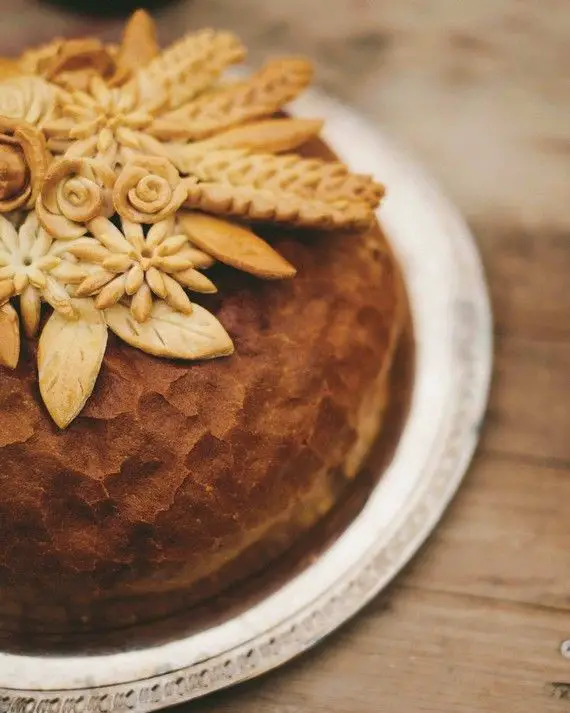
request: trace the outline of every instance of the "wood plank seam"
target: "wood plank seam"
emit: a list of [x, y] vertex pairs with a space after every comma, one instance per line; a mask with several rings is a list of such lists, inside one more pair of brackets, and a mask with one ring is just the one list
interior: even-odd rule
[[[400, 589], [408, 591], [414, 591], [460, 599], [467, 602], [480, 603], [494, 603], [500, 606], [503, 605], [511, 607], [515, 609], [540, 611], [550, 613], [563, 614], [566, 618], [568, 615], [568, 609], [551, 605], [534, 603], [520, 600], [481, 594], [474, 594], [466, 592], [447, 590], [441, 588], [426, 586], [420, 586], [406, 583], [405, 580], [397, 582], [392, 591]], [[568, 637], [562, 632], [561, 641]], [[570, 626], [567, 633], [570, 637]], [[385, 609], [389, 609], [388, 605]]]

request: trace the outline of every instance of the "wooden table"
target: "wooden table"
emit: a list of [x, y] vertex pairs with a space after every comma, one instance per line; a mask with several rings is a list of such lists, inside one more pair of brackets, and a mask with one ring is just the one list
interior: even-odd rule
[[[366, 0], [194, 0], [164, 14], [163, 34], [173, 36], [189, 25], [221, 25], [237, 30], [252, 47], [252, 60], [277, 51], [294, 50], [314, 57], [320, 84], [376, 119], [417, 152], [465, 212], [479, 240], [490, 283], [496, 322], [495, 379], [481, 445], [465, 484], [432, 538], [393, 586], [350, 623], [309, 654], [264, 677], [188, 706], [187, 710], [241, 713], [551, 713], [570, 710], [570, 661], [561, 654], [561, 644], [570, 637], [570, 355], [570, 127], [569, 54], [570, 6], [559, 0], [400, 1]], [[0, 35], [10, 47], [20, 42], [9, 19], [11, 9], [16, 26], [49, 36], [68, 27], [68, 18], [52, 11], [36, 23], [36, 3], [10, 0], [4, 4]]]

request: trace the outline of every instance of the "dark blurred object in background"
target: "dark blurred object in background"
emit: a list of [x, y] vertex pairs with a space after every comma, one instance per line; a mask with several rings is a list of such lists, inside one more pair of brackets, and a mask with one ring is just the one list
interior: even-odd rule
[[165, 6], [175, 4], [181, 0], [68, 0], [43, 0], [43, 2], [61, 7], [61, 8], [75, 13], [82, 14], [95, 15], [101, 17], [118, 17], [125, 16], [137, 9], [142, 8], [150, 10], [157, 10]]

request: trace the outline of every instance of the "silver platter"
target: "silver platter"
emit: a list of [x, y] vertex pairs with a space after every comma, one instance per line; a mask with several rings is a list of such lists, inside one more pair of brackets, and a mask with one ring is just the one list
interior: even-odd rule
[[363, 507], [311, 564], [296, 572], [272, 590], [237, 613], [227, 614], [202, 630], [152, 642], [137, 649], [115, 648], [101, 654], [87, 645], [81, 654], [47, 655], [0, 654], [0, 713], [75, 713], [154, 710], [194, 698], [260, 674], [305, 651], [352, 616], [393, 579], [432, 531], [459, 485], [473, 453], [486, 404], [492, 358], [491, 315], [484, 277], [474, 241], [461, 218], [428, 177], [382, 134], [347, 109], [314, 92], [295, 104], [294, 114], [323, 117], [326, 121], [325, 138], [353, 170], [375, 174], [390, 190], [379, 216], [405, 272], [414, 325], [415, 355], [414, 385], [406, 422], [391, 463], [369, 495]]

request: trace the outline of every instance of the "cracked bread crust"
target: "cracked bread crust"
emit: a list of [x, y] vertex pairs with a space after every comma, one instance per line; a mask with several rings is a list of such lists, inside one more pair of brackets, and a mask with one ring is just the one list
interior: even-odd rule
[[[353, 478], [377, 433], [388, 393], [390, 365], [406, 315], [404, 291], [397, 265], [377, 225], [364, 234], [293, 231], [260, 227], [260, 234], [299, 270], [295, 280], [267, 283], [218, 265], [213, 270], [220, 294], [204, 300], [233, 337], [237, 352], [230, 358], [191, 364], [153, 358], [111, 337], [105, 363], [85, 412], [65, 431], [59, 431], [48, 417], [36, 390], [34, 344], [26, 342], [17, 371], [0, 370], [0, 631], [57, 632], [104, 629], [156, 618], [213, 594], [255, 570], [305, 532], [334, 505], [339, 483]], [[333, 154], [318, 140], [309, 145], [304, 155], [330, 158]]]

